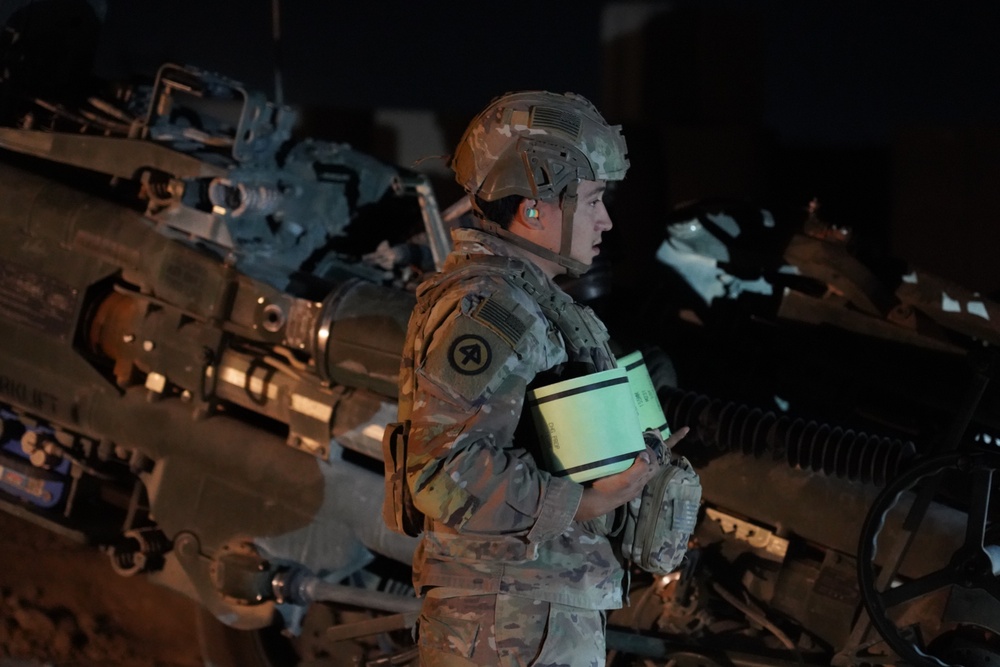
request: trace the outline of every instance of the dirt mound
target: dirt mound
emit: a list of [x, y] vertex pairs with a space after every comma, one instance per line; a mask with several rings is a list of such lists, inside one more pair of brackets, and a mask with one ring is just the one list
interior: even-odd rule
[[195, 603], [171, 591], [158, 586], [141, 577], [122, 578], [113, 571], [106, 556], [95, 548], [77, 542], [0, 511], [0, 667], [48, 665], [52, 667], [202, 667], [195, 632]]
[[115, 624], [114, 619], [104, 615], [98, 616], [88, 612], [76, 612], [63, 606], [47, 607], [41, 603], [43, 590], [39, 589], [23, 594], [0, 588], [0, 656], [10, 658], [32, 658], [43, 662], [79, 664], [86, 662], [105, 664], [143, 664], [143, 660], [130, 645], [129, 637]]

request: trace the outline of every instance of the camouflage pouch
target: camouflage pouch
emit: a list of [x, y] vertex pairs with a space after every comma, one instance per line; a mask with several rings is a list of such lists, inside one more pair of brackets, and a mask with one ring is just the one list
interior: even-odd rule
[[413, 537], [419, 536], [423, 530], [424, 516], [415, 506], [406, 480], [406, 455], [410, 421], [388, 424], [382, 438], [383, 459], [385, 468], [385, 492], [382, 510], [383, 518], [388, 527], [400, 533]]
[[695, 527], [702, 491], [699, 477], [685, 457], [681, 457], [662, 469], [645, 486], [641, 495], [626, 506], [627, 514], [622, 535], [621, 554], [646, 571], [656, 574], [666, 574], [676, 569], [685, 555], [689, 538]]

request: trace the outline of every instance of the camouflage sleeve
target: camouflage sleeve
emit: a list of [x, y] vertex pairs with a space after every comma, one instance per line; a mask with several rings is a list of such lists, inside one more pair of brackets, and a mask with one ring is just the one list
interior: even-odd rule
[[456, 302], [444, 304], [432, 331], [425, 337], [416, 364], [416, 378], [407, 463], [407, 477], [417, 507], [430, 518], [465, 533], [521, 535], [530, 541], [541, 541], [561, 534], [571, 524], [582, 494], [582, 486], [568, 480], [555, 478], [538, 468], [532, 456], [513, 441], [528, 383], [538, 371], [553, 364], [547, 338], [547, 322], [540, 313], [533, 313], [530, 302], [520, 302], [510, 294], [464, 295]]

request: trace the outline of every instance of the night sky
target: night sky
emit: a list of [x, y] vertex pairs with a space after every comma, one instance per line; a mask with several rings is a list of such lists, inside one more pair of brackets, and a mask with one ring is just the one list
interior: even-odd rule
[[[281, 58], [286, 101], [294, 104], [361, 109], [376, 107], [422, 108], [474, 113], [491, 97], [508, 89], [539, 88], [573, 90], [601, 102], [601, 19], [609, 8], [631, 7], [637, 17], [653, 5], [671, 12], [693, 11], [746, 16], [759, 68], [762, 121], [783, 137], [805, 141], [860, 142], [885, 140], [893, 129], [908, 122], [991, 123], [1000, 116], [1000, 57], [995, 39], [1000, 29], [1000, 3], [987, 1], [923, 2], [884, 0], [877, 2], [804, 2], [800, 0], [639, 3], [613, 3], [594, 0], [494, 3], [282, 0], [280, 7]], [[272, 0], [104, 0], [107, 11], [98, 68], [110, 74], [152, 70], [164, 60], [192, 64], [219, 71], [260, 89], [273, 89]], [[720, 57], [739, 58], [746, 41], [711, 44]]]
[[[380, 109], [423, 111], [436, 115], [447, 153], [468, 120], [493, 97], [505, 91], [534, 88], [581, 93], [593, 100], [611, 121], [625, 124], [633, 162], [630, 216], [656, 224], [659, 214], [693, 198], [722, 197], [797, 211], [816, 196], [831, 223], [855, 227], [870, 245], [986, 292], [1000, 292], [1000, 268], [991, 250], [1000, 243], [992, 202], [1000, 172], [1000, 84], [1000, 3], [987, 0], [950, 2], [879, 1], [723, 0], [704, 2], [509, 1], [504, 3], [280, 0], [280, 43], [273, 41], [272, 0], [88, 0], [102, 19], [93, 71], [104, 78], [151, 77], [162, 62], [192, 65], [228, 76], [274, 96], [276, 65], [280, 67], [284, 102], [301, 110], [303, 131], [319, 138], [346, 142], [392, 161], [397, 144], [373, 116]], [[31, 0], [0, 0], [1, 20]]]

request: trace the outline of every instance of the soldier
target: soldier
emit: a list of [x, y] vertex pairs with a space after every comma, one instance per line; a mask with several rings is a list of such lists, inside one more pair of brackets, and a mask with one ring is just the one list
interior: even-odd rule
[[[400, 382], [400, 420], [410, 420], [405, 459], [405, 491], [423, 517], [423, 536], [414, 558], [414, 584], [425, 598], [417, 630], [422, 665], [604, 665], [605, 658], [604, 611], [622, 606], [624, 572], [608, 537], [618, 529], [614, 511], [638, 496], [660, 465], [650, 450], [641, 453], [627, 470], [583, 485], [541, 470], [524, 439], [515, 435], [527, 389], [566, 377], [566, 373], [600, 371], [616, 366], [605, 327], [591, 310], [576, 303], [552, 281], [561, 274], [581, 275], [599, 253], [602, 234], [613, 226], [602, 199], [608, 182], [622, 180], [628, 166], [625, 141], [618, 126], [609, 126], [593, 105], [579, 95], [522, 91], [497, 98], [469, 125], [450, 162], [458, 181], [469, 193], [477, 218], [473, 228], [453, 231], [454, 248], [441, 272], [420, 285], [404, 348]], [[665, 443], [671, 447], [688, 432], [682, 428]]]

